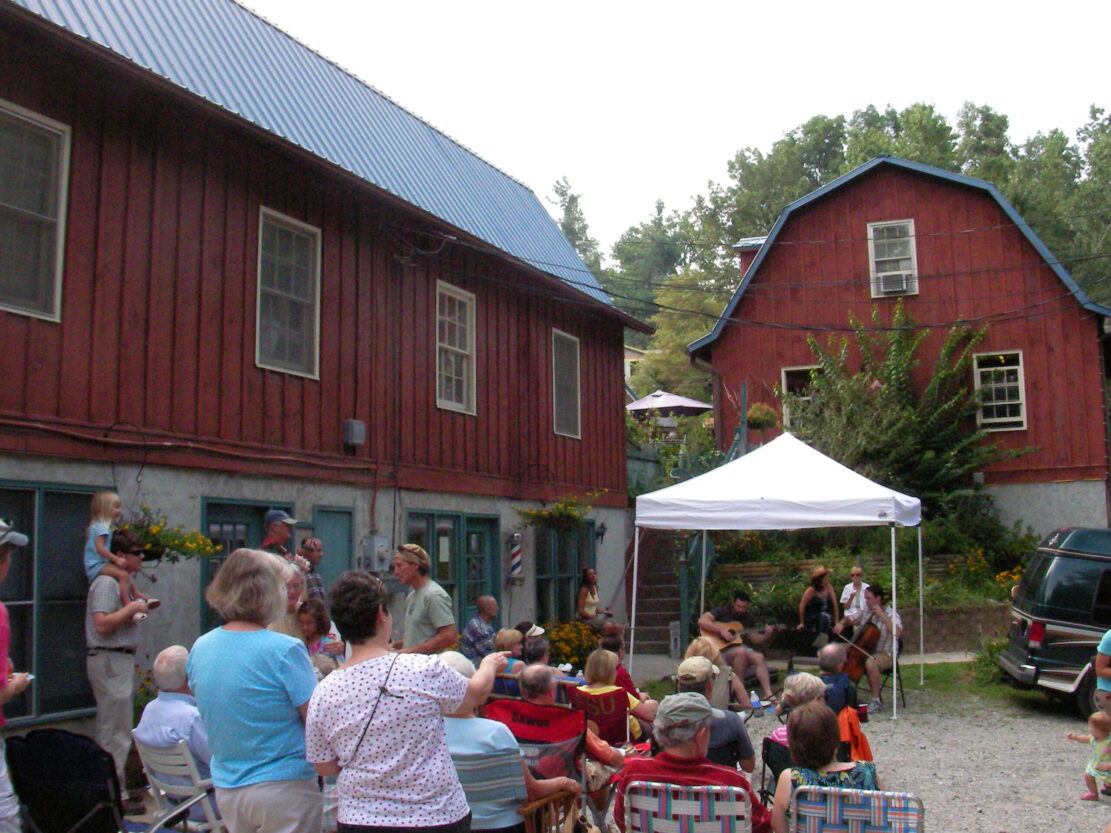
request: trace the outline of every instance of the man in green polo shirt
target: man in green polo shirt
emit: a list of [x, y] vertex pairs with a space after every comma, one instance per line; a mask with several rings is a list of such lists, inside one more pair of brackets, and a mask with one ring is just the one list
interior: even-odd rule
[[429, 577], [431, 566], [430, 557], [422, 547], [412, 543], [399, 546], [393, 561], [393, 573], [401, 583], [412, 588], [406, 599], [402, 641], [393, 644], [399, 651], [430, 654], [444, 651], [456, 642], [457, 634], [452, 600], [445, 590]]

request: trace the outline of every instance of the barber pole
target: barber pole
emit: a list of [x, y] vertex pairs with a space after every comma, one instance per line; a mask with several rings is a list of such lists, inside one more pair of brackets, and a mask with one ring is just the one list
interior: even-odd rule
[[520, 539], [511, 542], [509, 553], [509, 572], [508, 577], [510, 581], [520, 584], [524, 582], [523, 557], [523, 549]]

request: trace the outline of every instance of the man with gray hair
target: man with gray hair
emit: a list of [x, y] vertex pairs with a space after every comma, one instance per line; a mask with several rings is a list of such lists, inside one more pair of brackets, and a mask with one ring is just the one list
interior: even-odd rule
[[[133, 732], [136, 739], [152, 747], [161, 748], [174, 747], [180, 740], [185, 740], [196, 762], [198, 771], [203, 780], [209, 778], [211, 753], [208, 746], [207, 732], [187, 682], [186, 667], [189, 652], [183, 645], [172, 645], [161, 651], [155, 659], [152, 670], [154, 680], [159, 690], [157, 697], [146, 705], [138, 725]], [[204, 811], [198, 804], [190, 809], [189, 819], [204, 821]], [[186, 776], [169, 776], [167, 782], [189, 784]]]
[[841, 643], [831, 643], [820, 649], [818, 657], [821, 682], [826, 684], [825, 702], [837, 715], [847, 706], [854, 709], [858, 706], [858, 693], [855, 685], [844, 670], [848, 653]]
[[661, 701], [654, 723], [654, 736], [662, 751], [653, 758], [630, 758], [616, 780], [617, 794], [614, 809], [614, 819], [624, 833], [624, 799], [627, 786], [634, 781], [647, 781], [686, 786], [726, 786], [744, 789], [749, 794], [753, 833], [768, 833], [770, 829], [770, 814], [757, 798], [746, 776], [739, 771], [712, 763], [706, 758], [713, 718], [723, 716], [722, 712], [711, 707], [707, 699], [700, 693], [686, 692], [666, 697]]

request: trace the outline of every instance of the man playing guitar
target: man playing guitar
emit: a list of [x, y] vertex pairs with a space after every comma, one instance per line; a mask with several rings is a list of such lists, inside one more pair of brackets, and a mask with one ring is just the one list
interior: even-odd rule
[[718, 645], [724, 659], [729, 663], [738, 679], [743, 681], [748, 667], [752, 666], [761, 689], [761, 698], [766, 702], [776, 702], [771, 688], [769, 674], [764, 655], [752, 648], [767, 643], [777, 630], [774, 626], [766, 626], [758, 631], [754, 627], [754, 619], [748, 611], [750, 599], [746, 593], [737, 592], [731, 604], [717, 607], [703, 613], [697, 622], [702, 635], [713, 640], [721, 640], [722, 644]]

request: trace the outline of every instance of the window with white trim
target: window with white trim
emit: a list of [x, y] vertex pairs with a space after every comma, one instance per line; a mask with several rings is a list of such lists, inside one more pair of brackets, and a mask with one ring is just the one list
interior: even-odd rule
[[11, 311], [56, 321], [60, 319], [66, 196], [70, 134], [69, 127], [0, 99], [0, 307]]
[[437, 403], [439, 407], [471, 414], [475, 413], [475, 296], [445, 282], [437, 282], [436, 330], [437, 334]]
[[318, 347], [320, 230], [277, 212], [262, 208], [260, 220], [256, 363], [262, 367], [318, 379]]
[[[818, 365], [781, 368], [781, 385], [780, 389], [782, 393], [792, 395], [801, 403], [807, 403], [811, 401], [812, 373], [819, 370]], [[783, 428], [790, 428], [790, 410], [785, 398], [782, 405], [783, 415]]]
[[872, 297], [885, 297], [918, 294], [914, 220], [907, 219], [893, 222], [871, 223], [867, 225]]
[[1022, 356], [1020, 351], [1010, 351], [979, 354], [974, 355], [974, 368], [975, 386], [981, 402], [976, 421], [983, 429], [991, 431], [1026, 429], [1026, 416]]
[[581, 438], [580, 413], [580, 339], [553, 328], [552, 335], [553, 420], [555, 433], [574, 438]]

